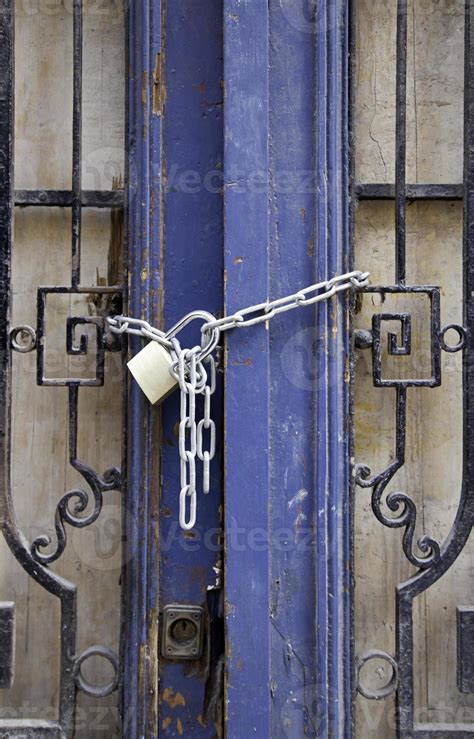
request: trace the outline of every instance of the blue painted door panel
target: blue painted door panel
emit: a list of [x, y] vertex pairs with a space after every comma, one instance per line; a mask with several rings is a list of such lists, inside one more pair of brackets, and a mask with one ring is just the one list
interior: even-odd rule
[[[217, 314], [223, 307], [223, 240], [222, 163], [223, 158], [222, 21], [222, 6], [220, 2], [205, 0], [173, 0], [167, 3], [164, 21], [166, 42], [165, 59], [166, 104], [163, 125], [164, 188], [163, 201], [164, 232], [163, 237], [164, 325], [171, 326], [186, 313], [197, 308]], [[179, 465], [177, 423], [179, 416], [179, 396], [177, 392], [164, 403], [162, 418], [161, 493], [160, 514], [160, 587], [161, 607], [174, 602], [207, 606], [208, 589], [216, 584], [215, 568], [220, 564], [220, 527], [222, 484], [220, 451], [211, 465], [211, 492], [205, 497], [199, 490], [202, 480], [198, 474], [198, 506], [197, 525], [190, 533], [181, 531], [178, 525]], [[162, 660], [160, 667], [160, 725], [163, 736], [215, 737], [219, 716], [205, 716], [206, 691], [212, 690], [207, 674], [214, 669], [207, 647], [202, 660], [185, 664]], [[221, 436], [222, 395], [220, 382], [212, 401], [218, 436]]]
[[[335, 302], [276, 316], [266, 328], [261, 325], [228, 334], [225, 417], [226, 439], [225, 517], [226, 521], [226, 604], [228, 645], [228, 739], [247, 737], [348, 736], [351, 730], [348, 431], [348, 334], [346, 297]], [[341, 0], [329, 0], [315, 4], [284, 1], [226, 0], [224, 4], [225, 44], [225, 252], [227, 312], [285, 295], [348, 268], [347, 131], [347, 4]]]
[[[160, 326], [171, 326], [185, 313], [198, 307], [218, 314], [223, 304], [223, 209], [222, 186], [223, 138], [222, 93], [222, 3], [217, 0], [133, 0], [130, 7], [129, 241], [130, 263], [130, 312]], [[199, 496], [197, 527], [191, 532], [182, 532], [178, 526], [179, 462], [177, 430], [180, 403], [176, 393], [159, 408], [150, 408], [135, 383], [131, 384], [130, 416], [129, 497], [127, 523], [127, 582], [124, 699], [124, 735], [128, 737], [180, 736], [211, 737], [220, 731], [219, 705], [212, 711], [212, 699], [220, 688], [219, 669], [219, 590], [214, 590], [221, 545], [220, 526], [222, 486], [219, 452], [212, 466], [212, 489], [208, 496]], [[199, 662], [176, 662], [160, 658], [160, 614], [164, 606], [174, 603], [205, 606], [213, 620], [213, 641], [207, 627], [205, 655]], [[221, 379], [213, 400], [214, 414], [220, 435], [222, 408]], [[139, 339], [130, 342], [133, 355], [142, 347]]]
[[[348, 419], [349, 415], [347, 298], [340, 295], [336, 301], [278, 316], [271, 323], [229, 333], [213, 414], [218, 424], [219, 453], [212, 465], [212, 489], [209, 496], [198, 495], [198, 521], [192, 533], [178, 528], [179, 464], [177, 433], [179, 397], [171, 396], [160, 409], [150, 409], [135, 386], [131, 385], [126, 619], [124, 711], [125, 737], [160, 736], [221, 737], [224, 723], [227, 739], [346, 736], [351, 735], [350, 602], [350, 536]], [[347, 131], [348, 1], [340, 0], [133, 0], [130, 7], [130, 112], [129, 203], [130, 311], [166, 328], [191, 309], [201, 308], [219, 315], [289, 293], [348, 268]], [[200, 662], [177, 663], [159, 657], [160, 610], [169, 603], [199, 604], [207, 608], [206, 651]], [[220, 616], [225, 608], [227, 669], [223, 702]], [[220, 551], [223, 514], [226, 553]], [[225, 604], [221, 603], [221, 584], [225, 584]], [[140, 341], [132, 341], [132, 352], [139, 350]]]

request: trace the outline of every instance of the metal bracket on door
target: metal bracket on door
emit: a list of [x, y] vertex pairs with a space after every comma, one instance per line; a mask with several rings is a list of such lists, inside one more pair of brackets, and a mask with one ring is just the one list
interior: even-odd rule
[[202, 656], [204, 611], [201, 606], [170, 604], [163, 609], [162, 652], [162, 656], [167, 659], [180, 660], [198, 660]]

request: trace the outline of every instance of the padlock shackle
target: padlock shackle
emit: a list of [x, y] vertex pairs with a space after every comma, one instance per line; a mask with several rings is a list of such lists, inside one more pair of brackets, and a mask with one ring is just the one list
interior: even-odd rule
[[[164, 338], [167, 340], [174, 338], [187, 326], [195, 320], [201, 320], [207, 323], [215, 321], [215, 317], [209, 312], [202, 310], [197, 310], [189, 313], [184, 316], [170, 329], [166, 333]], [[198, 361], [202, 361], [210, 355], [214, 350], [219, 342], [220, 336], [220, 331], [217, 326], [210, 331], [202, 331], [202, 348], [197, 357]]]

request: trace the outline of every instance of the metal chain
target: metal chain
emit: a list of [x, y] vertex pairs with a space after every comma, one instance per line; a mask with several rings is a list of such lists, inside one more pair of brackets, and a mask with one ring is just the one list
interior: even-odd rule
[[[247, 327], [268, 321], [276, 315], [299, 307], [308, 306], [321, 301], [327, 300], [337, 293], [352, 288], [363, 288], [368, 284], [370, 272], [362, 272], [357, 270], [333, 278], [329, 280], [308, 287], [286, 297], [248, 307], [224, 318], [208, 322], [203, 326], [202, 331], [210, 331], [217, 328], [222, 332], [230, 329]], [[244, 318], [254, 313], [258, 315], [250, 318]]]
[[[179, 522], [182, 529], [187, 530], [194, 528], [196, 520], [197, 499], [196, 486], [196, 467], [195, 463], [197, 447], [196, 401], [197, 379], [197, 353], [201, 347], [195, 347], [189, 350], [182, 350], [177, 339], [172, 339], [173, 348], [178, 358], [178, 379], [181, 392], [179, 435], [180, 474], [181, 489], [179, 499]], [[188, 498], [190, 502], [189, 517], [187, 514]], [[189, 439], [189, 447], [186, 445]]]
[[[197, 497], [196, 472], [196, 455], [203, 464], [203, 493], [208, 494], [210, 490], [210, 464], [215, 455], [216, 447], [216, 427], [211, 415], [211, 398], [216, 388], [216, 367], [214, 358], [210, 355], [204, 362], [209, 365], [209, 372], [204, 368], [203, 362], [196, 359], [202, 347], [197, 346], [190, 350], [182, 349], [178, 341], [175, 337], [172, 341], [173, 350], [177, 357], [177, 376], [181, 393], [179, 434], [180, 475], [181, 489], [179, 499], [179, 522], [182, 529], [187, 530], [194, 528], [196, 521]], [[197, 424], [196, 417], [196, 397], [199, 393], [204, 396], [204, 416]], [[204, 430], [209, 430], [210, 437], [209, 449], [204, 449]], [[189, 515], [187, 513], [189, 499]]]
[[146, 320], [122, 316], [114, 316], [107, 319], [111, 331], [117, 334], [126, 333], [142, 336], [156, 341], [171, 350], [173, 345], [172, 341], [184, 327], [194, 320], [201, 319], [205, 321], [201, 327], [201, 331], [206, 342], [198, 354], [198, 360], [202, 360], [211, 354], [219, 342], [220, 332], [235, 328], [247, 327], [268, 321], [280, 313], [299, 307], [307, 306], [329, 299], [337, 293], [353, 288], [360, 289], [368, 285], [370, 273], [355, 270], [310, 286], [285, 297], [251, 306], [218, 320], [211, 314], [204, 311], [194, 311], [187, 314], [166, 333], [153, 327]]
[[[231, 329], [247, 327], [268, 321], [276, 315], [300, 307], [308, 306], [321, 301], [327, 300], [337, 293], [354, 287], [359, 288], [365, 287], [368, 283], [369, 272], [353, 271], [303, 289], [293, 294], [282, 298], [248, 307], [222, 319], [208, 322], [203, 327], [203, 331], [210, 331], [218, 327], [221, 332]], [[258, 315], [249, 318], [244, 317], [254, 313]]]
[[[214, 458], [216, 450], [216, 427], [211, 415], [211, 398], [216, 389], [216, 363], [214, 357], [210, 356], [205, 360], [208, 365], [210, 370], [208, 374], [209, 383], [204, 386], [204, 415], [197, 427], [197, 456], [203, 463], [203, 490], [204, 494], [208, 494], [210, 490], [210, 462]], [[204, 430], [209, 430], [209, 449], [204, 449], [203, 440]]]
[[[329, 299], [337, 293], [353, 288], [363, 288], [369, 283], [369, 273], [355, 270], [308, 287], [286, 297], [253, 305], [220, 319], [205, 311], [194, 311], [187, 314], [166, 333], [157, 329], [144, 320], [123, 316], [114, 316], [107, 319], [111, 332], [118, 334], [127, 333], [144, 337], [160, 343], [177, 357], [170, 371], [178, 381], [181, 393], [179, 433], [180, 476], [181, 489], [179, 499], [179, 522], [182, 529], [189, 530], [195, 526], [197, 513], [196, 456], [203, 464], [203, 493], [208, 494], [210, 490], [210, 464], [216, 452], [216, 427], [211, 415], [211, 400], [216, 388], [216, 363], [212, 353], [218, 345], [221, 332], [236, 328], [247, 327], [268, 321], [280, 313]], [[191, 349], [183, 349], [177, 338], [182, 329], [194, 320], [202, 320], [202, 346], [196, 346]], [[196, 421], [196, 395], [204, 395], [203, 419]], [[205, 431], [208, 435], [208, 448], [205, 448], [204, 439]], [[208, 365], [209, 372], [205, 369], [204, 364]]]

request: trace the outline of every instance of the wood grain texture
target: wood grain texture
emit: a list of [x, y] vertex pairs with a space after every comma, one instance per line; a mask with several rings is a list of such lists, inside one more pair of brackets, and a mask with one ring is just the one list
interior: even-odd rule
[[[65, 6], [17, 2], [16, 27], [16, 99], [15, 184], [17, 188], [71, 188], [72, 16]], [[54, 516], [57, 503], [66, 490], [84, 484], [70, 468], [67, 441], [67, 390], [35, 386], [35, 353], [13, 356], [12, 427], [12, 493], [20, 524], [29, 540], [48, 532], [55, 542]], [[58, 713], [59, 615], [58, 602], [26, 576], [2, 542], [0, 579], [2, 594], [15, 602], [17, 615], [15, 677], [12, 689], [0, 691], [0, 714], [5, 717], [54, 719]], [[113, 2], [102, 4], [102, 13], [93, 13], [94, 3], [84, 3], [84, 51], [87, 73], [83, 92], [86, 111], [84, 122], [85, 167], [96, 167], [91, 189], [112, 188], [111, 177], [123, 180], [124, 116], [124, 19]], [[121, 546], [121, 495], [115, 491], [104, 496], [104, 511], [98, 522], [89, 529], [68, 529], [68, 545], [64, 558], [53, 565], [54, 571], [78, 584], [78, 648], [82, 650], [97, 643], [119, 650]], [[36, 324], [36, 288], [41, 285], [70, 283], [70, 209], [25, 209], [15, 211], [12, 275], [12, 323]], [[105, 387], [80, 392], [78, 449], [79, 457], [101, 472], [110, 465], [120, 466], [122, 417], [121, 398], [122, 374], [118, 355], [107, 356]], [[110, 258], [123, 235], [120, 221], [109, 212], [89, 210], [84, 213], [83, 238], [83, 284], [94, 286], [108, 280]], [[118, 694], [102, 700], [79, 696], [76, 737], [113, 737], [119, 732]], [[78, 358], [67, 358], [65, 338], [66, 317], [80, 310], [82, 316], [97, 308], [92, 302], [63, 298], [54, 307], [50, 320], [48, 370], [64, 367], [71, 372]], [[110, 679], [109, 667], [96, 658], [83, 668], [87, 678], [99, 684]], [[93, 356], [79, 357], [82, 373], [93, 372]], [[94, 175], [87, 171], [85, 181]]]
[[[408, 106], [407, 181], [413, 183], [454, 183], [462, 181], [463, 54], [464, 4], [461, 0], [445, 0], [436, 4], [420, 2], [408, 4]], [[413, 390], [409, 394], [406, 463], [388, 490], [404, 490], [413, 497], [420, 512], [417, 536], [427, 532], [441, 543], [448, 536], [458, 505], [462, 474], [462, 417], [461, 356], [443, 354], [443, 382], [441, 388]], [[472, 547], [469, 543], [462, 555], [443, 579], [414, 602], [415, 717], [421, 722], [436, 721], [446, 724], [472, 720], [474, 703], [471, 695], [461, 695], [456, 688], [456, 605], [470, 605], [472, 562]], [[394, 173], [395, 3], [385, 2], [374, 4], [361, 0], [357, 1], [356, 154], [357, 181], [393, 182]], [[356, 488], [355, 553], [355, 620], [356, 654], [375, 647], [394, 653], [394, 588], [412, 572], [402, 553], [400, 531], [383, 529], [370, 510], [370, 491]], [[437, 284], [441, 285], [442, 323], [462, 322], [462, 204], [451, 202], [410, 203], [407, 210], [407, 284]], [[358, 352], [356, 371], [356, 461], [368, 460], [374, 470], [382, 469], [394, 456], [394, 391], [375, 389], [372, 385], [370, 352]], [[369, 264], [373, 284], [394, 282], [394, 203], [366, 202], [360, 204], [357, 213], [356, 264]], [[369, 702], [358, 696], [356, 735], [362, 737], [395, 736], [394, 701]], [[418, 325], [411, 359], [403, 360], [419, 371], [426, 361], [426, 314], [420, 302], [410, 308]], [[386, 664], [376, 663], [364, 670], [364, 680], [373, 687], [381, 687], [389, 676]], [[374, 311], [382, 310], [375, 296], [365, 296], [355, 325], [366, 328]]]

